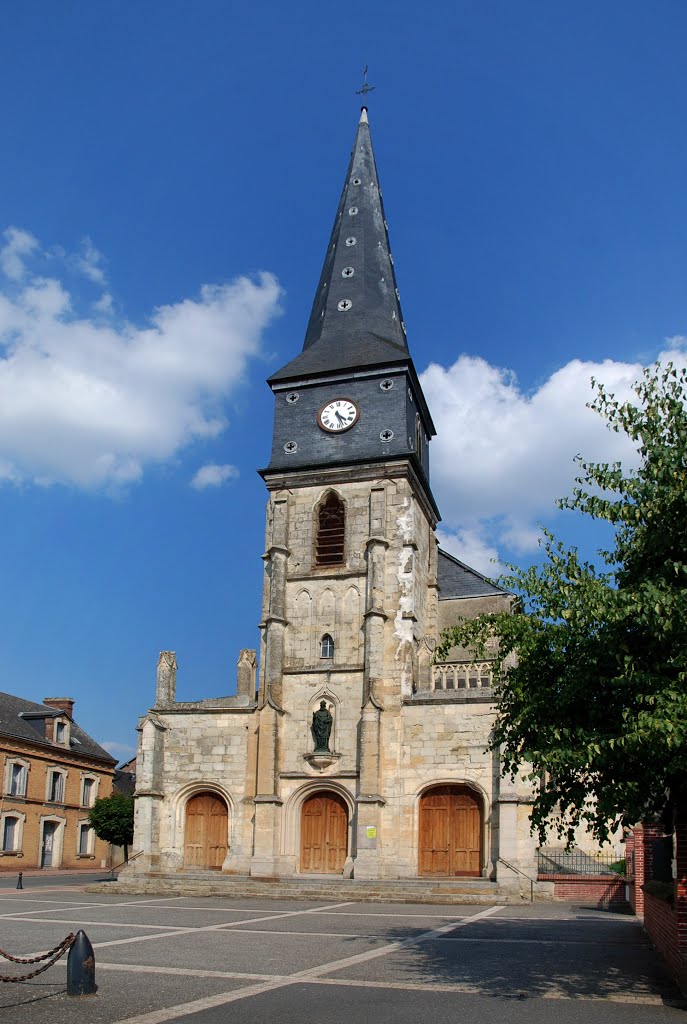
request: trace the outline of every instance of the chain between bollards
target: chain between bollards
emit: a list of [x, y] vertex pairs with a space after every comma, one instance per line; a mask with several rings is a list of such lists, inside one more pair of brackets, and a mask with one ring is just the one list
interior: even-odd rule
[[69, 950], [67, 965], [67, 995], [72, 996], [94, 995], [97, 991], [97, 986], [95, 980], [95, 954], [91, 943], [83, 930], [79, 930]]

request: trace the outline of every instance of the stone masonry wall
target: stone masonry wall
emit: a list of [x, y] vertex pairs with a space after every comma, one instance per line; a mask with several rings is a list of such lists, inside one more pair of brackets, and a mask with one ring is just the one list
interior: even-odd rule
[[184, 816], [186, 800], [196, 792], [209, 791], [223, 796], [229, 808], [228, 836], [229, 860], [228, 869], [244, 859], [244, 806], [242, 802], [245, 795], [248, 739], [252, 715], [228, 711], [222, 712], [207, 711], [181, 714], [160, 713], [156, 716], [164, 738], [164, 750], [157, 753], [164, 761], [164, 769], [156, 778], [161, 799], [155, 845], [159, 853], [161, 870], [176, 870], [184, 865]]

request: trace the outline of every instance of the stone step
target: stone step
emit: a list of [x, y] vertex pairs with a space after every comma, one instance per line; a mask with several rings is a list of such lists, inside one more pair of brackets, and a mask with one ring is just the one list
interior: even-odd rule
[[[263, 897], [277, 899], [397, 903], [416, 903], [450, 905], [471, 904], [503, 905], [513, 903], [529, 902], [529, 892], [521, 896], [518, 891], [484, 879], [438, 880], [337, 880], [288, 878], [269, 880], [237, 876], [219, 876], [214, 872], [194, 872], [123, 879], [113, 883], [106, 883], [108, 893], [132, 895], [165, 894], [235, 898]], [[103, 892], [102, 884], [86, 887], [88, 892]]]

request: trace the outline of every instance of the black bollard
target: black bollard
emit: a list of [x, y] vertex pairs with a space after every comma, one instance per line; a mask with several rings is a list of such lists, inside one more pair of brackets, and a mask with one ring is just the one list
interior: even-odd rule
[[79, 930], [73, 943], [69, 950], [67, 964], [67, 995], [74, 996], [94, 995], [97, 991], [97, 986], [95, 982], [95, 958], [93, 946], [83, 930]]
[[23, 873], [19, 871], [18, 878], [16, 888], [16, 889], [21, 890], [23, 889], [23, 884], [22, 877]]

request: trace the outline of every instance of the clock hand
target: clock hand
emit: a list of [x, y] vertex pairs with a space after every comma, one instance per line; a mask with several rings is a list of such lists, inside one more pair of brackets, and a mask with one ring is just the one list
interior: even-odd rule
[[344, 419], [338, 411], [336, 411], [335, 414], [338, 421], [340, 425], [345, 425], [346, 421]]

